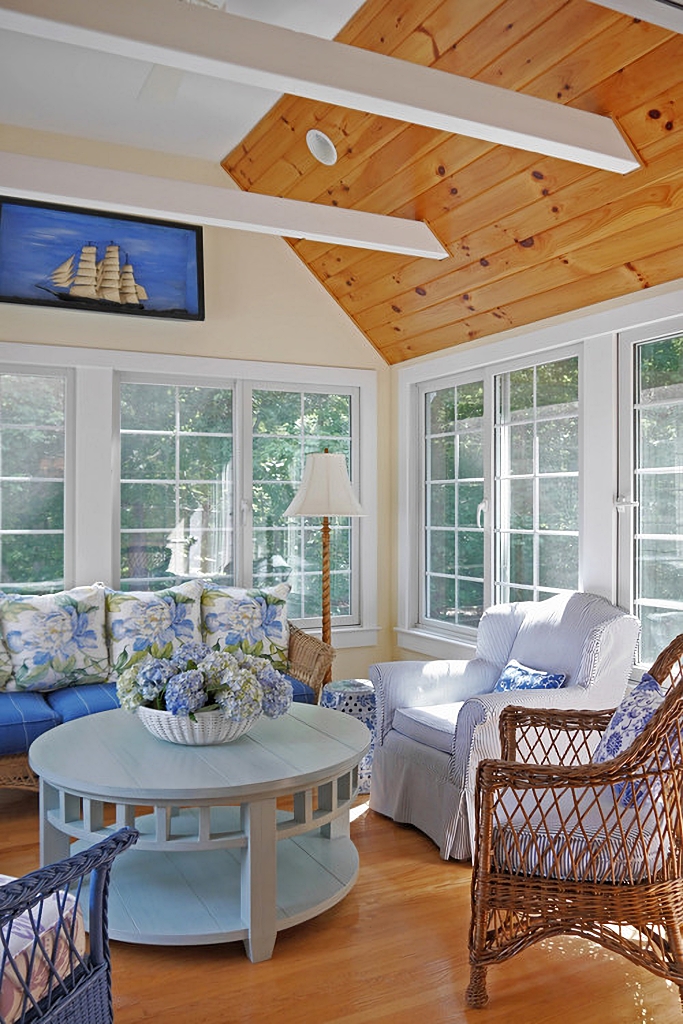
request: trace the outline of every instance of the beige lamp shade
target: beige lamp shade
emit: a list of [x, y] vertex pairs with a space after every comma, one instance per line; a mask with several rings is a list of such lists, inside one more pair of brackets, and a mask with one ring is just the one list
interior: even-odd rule
[[301, 484], [297, 493], [283, 515], [288, 516], [364, 516], [362, 508], [353, 492], [347, 471], [345, 455], [339, 453], [316, 453], [308, 456]]

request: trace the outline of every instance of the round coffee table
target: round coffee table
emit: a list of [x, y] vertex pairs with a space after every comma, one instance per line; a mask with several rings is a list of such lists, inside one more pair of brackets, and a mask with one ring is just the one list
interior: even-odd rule
[[130, 712], [113, 710], [69, 721], [38, 737], [29, 749], [29, 763], [40, 778], [41, 864], [66, 857], [73, 841], [88, 846], [122, 825], [134, 825], [141, 833], [138, 843], [114, 864], [109, 901], [109, 933], [112, 938], [129, 942], [181, 945], [243, 940], [249, 958], [255, 962], [271, 958], [277, 932], [307, 920], [334, 905], [348, 893], [358, 876], [358, 854], [349, 836], [349, 810], [358, 789], [358, 765], [371, 744], [368, 728], [349, 716], [315, 706], [294, 704], [281, 719], [261, 719], [251, 732], [232, 743], [213, 746], [181, 746], [154, 738]]

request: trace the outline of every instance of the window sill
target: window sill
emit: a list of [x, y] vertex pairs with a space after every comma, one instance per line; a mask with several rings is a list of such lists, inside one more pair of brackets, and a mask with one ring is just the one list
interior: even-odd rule
[[476, 649], [476, 635], [471, 638], [450, 638], [418, 628], [398, 628], [395, 630], [399, 647], [434, 659], [461, 659], [468, 660], [475, 656]]
[[[380, 627], [338, 626], [332, 628], [332, 634], [331, 638], [332, 646], [338, 649], [345, 649], [377, 646]], [[319, 637], [320, 633], [319, 629], [300, 627], [312, 635]]]

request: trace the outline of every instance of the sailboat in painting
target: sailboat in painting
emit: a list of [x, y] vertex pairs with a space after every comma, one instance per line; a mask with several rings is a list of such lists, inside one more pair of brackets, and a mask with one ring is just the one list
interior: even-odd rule
[[91, 243], [84, 245], [56, 267], [50, 274], [50, 280], [60, 291], [47, 290], [62, 300], [84, 305], [102, 306], [110, 303], [117, 306], [142, 308], [142, 302], [148, 298], [145, 288], [136, 281], [133, 267], [127, 257], [121, 266], [120, 246], [112, 242], [106, 246], [103, 259], [97, 260], [97, 246]]

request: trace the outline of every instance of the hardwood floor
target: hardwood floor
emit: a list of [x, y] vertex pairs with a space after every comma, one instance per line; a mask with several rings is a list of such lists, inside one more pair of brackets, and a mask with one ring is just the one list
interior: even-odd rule
[[[441, 861], [436, 847], [416, 830], [398, 826], [361, 805], [351, 830], [360, 854], [360, 875], [354, 890], [336, 907], [312, 921], [279, 934], [272, 960], [254, 965], [246, 957], [241, 943], [195, 947], [151, 947], [112, 943], [115, 1024], [155, 1021], [167, 1024], [254, 1024], [461, 1024], [675, 1024], [683, 1019], [677, 989], [590, 943], [558, 937], [489, 970], [489, 1005], [483, 1010], [467, 1010], [463, 997], [468, 978], [467, 936], [469, 923], [470, 871], [467, 865]], [[19, 875], [38, 866], [37, 797], [16, 792], [0, 795], [0, 872]]]

